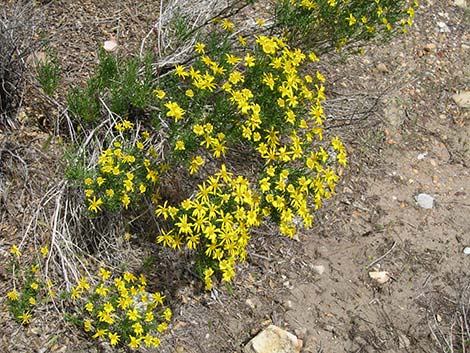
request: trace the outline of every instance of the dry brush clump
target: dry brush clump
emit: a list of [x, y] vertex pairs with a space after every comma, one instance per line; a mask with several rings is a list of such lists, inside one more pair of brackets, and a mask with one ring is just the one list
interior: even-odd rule
[[27, 79], [26, 66], [28, 58], [38, 45], [35, 39], [35, 33], [33, 5], [28, 3], [20, 2], [14, 4], [5, 4], [0, 11], [0, 125], [13, 127], [18, 110], [23, 102], [23, 92]]

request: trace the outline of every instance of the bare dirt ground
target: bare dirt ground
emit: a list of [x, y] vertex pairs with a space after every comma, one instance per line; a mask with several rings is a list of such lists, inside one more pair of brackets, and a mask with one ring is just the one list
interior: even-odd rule
[[[304, 340], [303, 352], [470, 352], [470, 340], [461, 338], [462, 327], [470, 317], [470, 256], [462, 252], [470, 243], [469, 110], [457, 106], [451, 97], [454, 93], [470, 89], [470, 14], [448, 0], [423, 2], [411, 33], [384, 44], [367, 47], [364, 55], [346, 57], [336, 54], [322, 60], [321, 68], [327, 78], [327, 111], [331, 116], [326, 131], [340, 135], [349, 151], [350, 161], [336, 194], [317, 215], [314, 228], [294, 241], [282, 238], [267, 226], [255, 232], [247, 261], [241, 266], [232, 287], [221, 287], [205, 294], [187, 268], [166, 279], [168, 298], [175, 314], [172, 326], [159, 352], [213, 353], [238, 352], [258, 332], [272, 323], [291, 331]], [[136, 49], [155, 17], [159, 4], [135, 7], [132, 1], [91, 1], [65, 6], [59, 1], [46, 5], [44, 16], [51, 19], [47, 27], [53, 35], [50, 43], [64, 64], [64, 87], [71, 81], [84, 79], [90, 74], [98, 47], [113, 35], [131, 52]], [[19, 160], [2, 153], [2, 181], [11, 192], [2, 195], [0, 241], [2, 263], [10, 246], [18, 241], [31, 205], [37, 204], [30, 189], [44, 190], [60, 169], [56, 164], [62, 147], [49, 138], [51, 131], [36, 117], [37, 106], [25, 108], [30, 112], [18, 131], [0, 134], [3, 149], [14, 147], [25, 163], [36, 166], [30, 169], [27, 183]], [[23, 331], [11, 319], [5, 304], [1, 302], [0, 326], [2, 330], [0, 352], [105, 352], [110, 348], [96, 345], [52, 312], [36, 315], [29, 327]], [[148, 265], [146, 272], [175, 273], [171, 259]], [[419, 208], [414, 198], [420, 192], [435, 197], [433, 209]], [[11, 284], [0, 266], [0, 294], [4, 297]], [[387, 271], [389, 278], [383, 285], [371, 279], [369, 272]], [[438, 32], [438, 22], [444, 22], [451, 32]], [[151, 255], [154, 250], [148, 245], [139, 258]], [[42, 111], [46, 118], [53, 119], [57, 113]]]

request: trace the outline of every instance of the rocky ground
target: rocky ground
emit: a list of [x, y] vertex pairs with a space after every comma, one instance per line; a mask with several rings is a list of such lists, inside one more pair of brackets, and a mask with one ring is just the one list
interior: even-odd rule
[[[291, 332], [303, 341], [302, 352], [470, 352], [470, 339], [461, 335], [470, 320], [470, 254], [470, 206], [469, 131], [470, 103], [470, 11], [462, 1], [423, 1], [417, 15], [415, 27], [407, 34], [387, 43], [367, 47], [364, 55], [346, 57], [336, 54], [322, 60], [321, 69], [328, 79], [326, 111], [331, 117], [326, 129], [330, 134], [340, 134], [348, 149], [350, 161], [335, 195], [316, 216], [315, 227], [296, 241], [281, 238], [267, 226], [255, 232], [247, 262], [241, 266], [232, 287], [221, 287], [211, 293], [202, 293], [191, 275], [172, 277], [171, 302], [175, 314], [172, 327], [159, 352], [214, 353], [239, 352], [256, 334], [272, 324]], [[57, 20], [50, 26], [55, 34], [51, 43], [67, 63], [68, 80], [87, 77], [88, 64], [96, 60], [96, 48], [113, 35], [132, 50], [146, 31], [158, 6], [130, 11], [131, 1], [111, 2], [88, 2], [73, 9], [51, 4], [46, 15]], [[20, 329], [11, 319], [2, 301], [0, 350], [4, 352], [88, 352], [109, 351], [106, 346], [96, 346], [53, 313], [37, 316], [26, 330]], [[18, 152], [26, 162], [49, 166], [47, 170], [53, 172], [58, 145], [46, 151], [42, 148], [50, 133], [34, 114], [35, 108], [29, 106], [30, 112], [22, 127], [12, 135], [0, 134], [2, 140], [17, 138]], [[5, 258], [11, 245], [17, 241], [24, 227], [21, 223], [33, 193], [15, 191], [4, 197], [4, 201], [21, 200], [13, 206], [3, 206], [0, 238], [1, 258]], [[34, 180], [28, 187], [41, 189], [50, 182], [40, 168], [31, 168]], [[8, 277], [0, 270], [0, 292], [3, 298], [9, 287]], [[432, 196], [432, 205], [417, 204], [418, 194]], [[8, 175], [10, 184], [20, 186], [21, 167], [16, 174]], [[171, 261], [155, 266], [154, 271], [172, 272]], [[9, 166], [20, 162], [8, 159]]]

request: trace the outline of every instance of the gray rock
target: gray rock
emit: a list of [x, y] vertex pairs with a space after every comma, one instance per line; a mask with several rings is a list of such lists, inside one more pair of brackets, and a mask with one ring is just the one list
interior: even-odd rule
[[437, 22], [438, 30], [439, 32], [444, 33], [450, 33], [451, 31], [449, 27], [448, 27], [446, 23], [442, 22]]
[[415, 199], [419, 206], [425, 209], [432, 209], [433, 207], [434, 198], [428, 194], [422, 193], [415, 196]]
[[248, 343], [244, 348], [244, 353], [300, 353], [303, 343], [294, 335], [274, 325], [271, 325], [261, 332]]
[[464, 8], [464, 9], [468, 7], [467, 2], [466, 0], [454, 0], [454, 5], [458, 6], [459, 7]]

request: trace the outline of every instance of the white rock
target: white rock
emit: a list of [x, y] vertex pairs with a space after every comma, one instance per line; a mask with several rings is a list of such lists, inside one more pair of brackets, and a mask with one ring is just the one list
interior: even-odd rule
[[391, 277], [390, 278], [390, 274], [386, 271], [371, 271], [373, 272], [369, 272], [369, 274], [370, 278], [376, 281], [377, 283], [382, 284], [383, 284], [389, 281]]
[[118, 45], [116, 41], [117, 40], [112, 39], [112, 40], [105, 41], [103, 47], [105, 51], [111, 52], [115, 51]]
[[462, 108], [470, 108], [470, 91], [466, 91], [456, 94], [453, 95], [452, 98], [457, 105]]
[[431, 196], [427, 194], [422, 193], [415, 196], [415, 199], [419, 206], [425, 209], [432, 209], [433, 207], [434, 198]]
[[418, 154], [417, 159], [420, 160], [424, 159], [426, 157], [427, 153], [427, 152], [423, 153]]
[[314, 265], [316, 266], [312, 266], [312, 270], [319, 275], [322, 275], [325, 271], [325, 267], [322, 265]]
[[464, 254], [466, 255], [470, 255], [470, 247], [465, 247], [463, 251]]
[[248, 343], [244, 348], [244, 353], [300, 353], [303, 344], [302, 340], [300, 340], [294, 335], [274, 325], [271, 325], [261, 332]]

